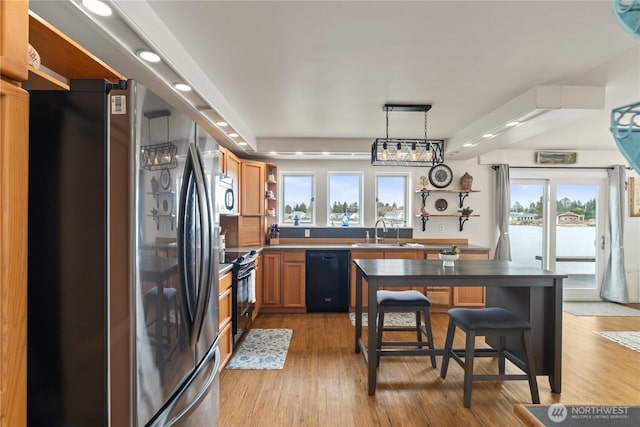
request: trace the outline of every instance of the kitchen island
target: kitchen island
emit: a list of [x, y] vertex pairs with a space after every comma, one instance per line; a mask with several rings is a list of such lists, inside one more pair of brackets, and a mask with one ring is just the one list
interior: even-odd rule
[[[552, 392], [561, 393], [562, 319], [562, 287], [564, 275], [541, 269], [517, 264], [510, 261], [488, 260], [478, 261], [472, 260], [456, 261], [455, 267], [444, 267], [441, 261], [394, 259], [356, 259], [352, 262], [356, 272], [355, 352], [362, 351], [368, 366], [368, 395], [375, 395], [378, 355], [375, 349], [369, 352], [362, 338], [363, 280], [368, 283], [367, 299], [368, 303], [368, 347], [377, 340], [377, 306], [376, 293], [379, 288], [422, 286], [463, 287], [486, 286], [486, 307], [503, 307], [531, 323], [533, 327], [532, 334], [537, 375], [548, 376]], [[522, 358], [523, 352], [519, 341], [507, 338], [507, 346], [517, 357]], [[488, 339], [490, 345], [497, 344]]]

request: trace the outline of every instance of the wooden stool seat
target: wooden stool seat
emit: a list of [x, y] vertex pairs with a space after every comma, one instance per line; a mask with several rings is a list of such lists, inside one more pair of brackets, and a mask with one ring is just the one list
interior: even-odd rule
[[[376, 293], [378, 306], [378, 328], [376, 348], [378, 353], [378, 365], [382, 356], [419, 355], [430, 355], [432, 367], [436, 368], [435, 352], [429, 310], [431, 302], [425, 295], [415, 290], [397, 291], [380, 290]], [[415, 312], [415, 326], [384, 326], [385, 312]], [[399, 331], [416, 332], [416, 341], [383, 341], [383, 331]], [[421, 312], [424, 317], [424, 322], [421, 321]], [[426, 341], [422, 340], [424, 334]], [[394, 348], [386, 348], [382, 347], [396, 347]]]
[[[469, 408], [471, 404], [472, 381], [521, 380], [528, 380], [533, 403], [538, 404], [539, 398], [532, 344], [531, 339], [531, 324], [519, 318], [509, 311], [501, 308], [469, 309], [456, 308], [448, 311], [449, 317], [449, 322], [441, 370], [441, 377], [445, 379], [448, 368], [449, 359], [452, 358], [464, 368], [464, 395], [463, 402], [465, 407]], [[498, 375], [473, 375], [473, 363], [474, 357], [498, 357]], [[518, 358], [506, 348], [506, 336], [515, 335], [520, 336], [524, 354], [524, 361]], [[475, 349], [475, 336], [499, 336], [499, 349]], [[466, 334], [466, 344], [464, 350], [452, 348], [456, 327], [462, 329]], [[507, 359], [523, 371], [526, 375], [505, 374], [505, 359]]]

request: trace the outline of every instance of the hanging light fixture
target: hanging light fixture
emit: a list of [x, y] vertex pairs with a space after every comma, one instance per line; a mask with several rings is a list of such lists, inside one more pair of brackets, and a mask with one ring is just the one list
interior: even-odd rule
[[[371, 160], [371, 165], [412, 166], [418, 167], [423, 166], [430, 167], [444, 162], [444, 140], [429, 140], [427, 137], [427, 113], [430, 109], [432, 105], [409, 105], [385, 104], [383, 108], [386, 114], [386, 138], [377, 138], [372, 145]], [[389, 111], [424, 112], [424, 139], [411, 139], [389, 138]]]

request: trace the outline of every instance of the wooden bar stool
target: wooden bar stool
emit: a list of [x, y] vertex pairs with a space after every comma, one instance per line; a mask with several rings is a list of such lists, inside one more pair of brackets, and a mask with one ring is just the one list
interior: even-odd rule
[[[535, 364], [531, 339], [531, 324], [519, 318], [509, 311], [501, 308], [469, 309], [457, 308], [448, 310], [449, 322], [441, 370], [441, 377], [445, 379], [450, 356], [464, 368], [464, 407], [469, 408], [471, 404], [472, 381], [521, 380], [528, 380], [533, 403], [538, 405], [539, 397], [535, 369]], [[473, 375], [473, 357], [498, 357], [498, 375]], [[515, 355], [505, 348], [506, 337], [510, 335], [519, 335], [524, 349], [524, 361], [518, 359]], [[475, 336], [499, 336], [499, 349], [475, 349]], [[464, 350], [454, 349], [452, 347], [456, 326], [466, 332], [466, 345]], [[505, 374], [505, 358], [509, 360], [522, 370], [526, 375]], [[464, 356], [464, 361], [460, 358]]]
[[[379, 365], [380, 356], [417, 355], [430, 355], [432, 367], [437, 367], [435, 358], [436, 352], [434, 348], [429, 309], [431, 302], [424, 294], [414, 290], [396, 291], [379, 290], [377, 294], [378, 311], [377, 348]], [[408, 326], [384, 326], [385, 312], [415, 312], [416, 325], [412, 327]], [[416, 331], [417, 341], [383, 341], [383, 331]], [[421, 321], [421, 312], [424, 317], [424, 328]], [[396, 348], [383, 349], [383, 346], [392, 346]], [[398, 347], [416, 347], [414, 348], [397, 348]], [[426, 341], [422, 340], [424, 334]]]

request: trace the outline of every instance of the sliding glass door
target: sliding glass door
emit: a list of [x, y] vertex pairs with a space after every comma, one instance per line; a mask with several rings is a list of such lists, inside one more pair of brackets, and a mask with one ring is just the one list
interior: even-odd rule
[[510, 215], [510, 234], [512, 259], [516, 262], [543, 267], [552, 271], [567, 274], [568, 278], [564, 282], [564, 300], [598, 300], [604, 264], [606, 200], [606, 172], [598, 170], [580, 171], [521, 170], [515, 169], [510, 172], [511, 178], [510, 192], [512, 209]]

